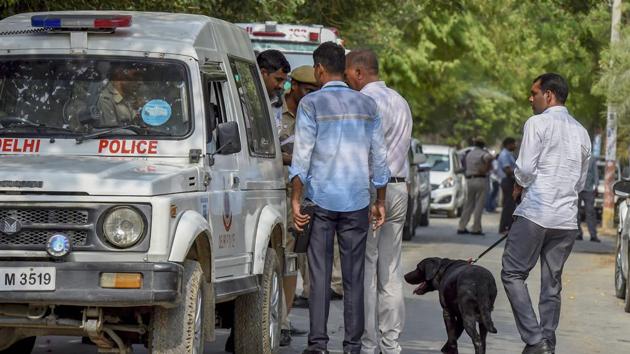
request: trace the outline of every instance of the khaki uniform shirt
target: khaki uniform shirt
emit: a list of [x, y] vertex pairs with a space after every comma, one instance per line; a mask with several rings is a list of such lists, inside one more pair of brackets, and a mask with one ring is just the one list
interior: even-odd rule
[[487, 175], [489, 171], [488, 168], [488, 162], [492, 161], [493, 158], [492, 155], [485, 150], [478, 147], [474, 147], [466, 156], [466, 170], [465, 172], [466, 176], [480, 176]]
[[[278, 126], [278, 134], [282, 152], [284, 153], [293, 154], [295, 127], [296, 120], [294, 115], [288, 108], [286, 102], [283, 98], [283, 104], [280, 116], [275, 118]], [[288, 166], [284, 166], [285, 179], [287, 182], [286, 186], [287, 190], [287, 219], [289, 227], [292, 227], [293, 223], [292, 215], [291, 196], [292, 190], [290, 181], [288, 181]]]
[[102, 114], [101, 121], [101, 125], [108, 126], [114, 126], [119, 125], [124, 122], [131, 122], [135, 117], [135, 113], [130, 104], [124, 98], [119, 91], [115, 89], [110, 81], [101, 93], [97, 103], [97, 107]]

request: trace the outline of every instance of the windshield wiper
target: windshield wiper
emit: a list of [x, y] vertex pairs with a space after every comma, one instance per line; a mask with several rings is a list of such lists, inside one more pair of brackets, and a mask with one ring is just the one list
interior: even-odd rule
[[114, 127], [99, 131], [79, 136], [75, 139], [77, 144], [79, 144], [86, 140], [93, 139], [105, 136], [114, 133], [119, 134], [124, 132], [125, 130], [133, 132], [136, 135], [144, 134], [149, 135], [160, 135], [162, 136], [170, 134], [157, 130], [147, 127], [143, 127], [138, 125], [134, 125], [130, 124], [117, 127]]
[[52, 130], [57, 131], [72, 133], [77, 133], [77, 132], [69, 128], [49, 126], [31, 121], [26, 118], [18, 117], [2, 117], [0, 120], [0, 124], [3, 127], [0, 127], [0, 131], [4, 131], [8, 129], [19, 128], [33, 128], [39, 132]]

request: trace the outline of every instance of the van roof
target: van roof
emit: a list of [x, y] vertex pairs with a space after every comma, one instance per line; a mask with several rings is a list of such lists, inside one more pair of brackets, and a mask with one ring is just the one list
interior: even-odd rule
[[[198, 59], [203, 58], [202, 52], [220, 52], [255, 61], [252, 47], [246, 32], [237, 26], [222, 20], [201, 15], [149, 12], [107, 11], [62, 11], [56, 12], [23, 13], [0, 20], [0, 32], [25, 31], [31, 30], [31, 17], [35, 15], [112, 15], [119, 14], [132, 16], [132, 26], [128, 28], [118, 28], [115, 33], [88, 33], [87, 50], [128, 51], [186, 55]], [[42, 52], [61, 52], [71, 50], [70, 35], [63, 33], [40, 32], [34, 33], [7, 35], [0, 36], [0, 51], [7, 50], [19, 51], [23, 54], [34, 54]]]

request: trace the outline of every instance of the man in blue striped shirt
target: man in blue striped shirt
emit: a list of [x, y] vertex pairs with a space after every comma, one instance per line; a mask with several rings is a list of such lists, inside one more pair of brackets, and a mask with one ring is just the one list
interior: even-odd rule
[[[385, 189], [390, 178], [381, 123], [376, 104], [371, 98], [351, 89], [343, 82], [345, 66], [345, 52], [342, 47], [330, 41], [319, 46], [313, 54], [314, 60], [315, 78], [323, 88], [304, 97], [298, 106], [293, 158], [289, 173], [293, 188], [292, 203], [295, 228], [300, 232], [308, 222], [312, 222], [308, 256], [311, 287], [309, 310], [310, 330], [306, 354], [327, 353], [328, 337], [327, 333], [333, 253], [333, 237], [337, 232], [340, 249], [344, 292], [344, 353], [360, 353], [362, 336], [364, 328], [364, 268], [366, 241], [369, 223], [370, 187], [376, 187], [377, 197], [372, 209], [374, 228], [380, 227], [385, 219]], [[300, 205], [304, 186], [305, 197], [317, 205], [311, 218], [301, 213]]]

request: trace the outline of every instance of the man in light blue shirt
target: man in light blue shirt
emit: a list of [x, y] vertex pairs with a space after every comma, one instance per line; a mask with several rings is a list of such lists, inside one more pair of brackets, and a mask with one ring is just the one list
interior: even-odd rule
[[[361, 338], [364, 328], [364, 269], [366, 242], [369, 224], [370, 187], [377, 188], [377, 198], [372, 210], [375, 228], [381, 227], [385, 219], [385, 189], [390, 178], [381, 121], [376, 104], [371, 98], [349, 88], [343, 81], [345, 66], [345, 49], [330, 41], [319, 46], [313, 54], [316, 81], [323, 86], [321, 90], [309, 94], [301, 100], [298, 108], [292, 164], [288, 172], [293, 187], [292, 202], [294, 226], [300, 232], [309, 221], [311, 232], [308, 252], [309, 273], [311, 282], [309, 311], [310, 319], [310, 330], [306, 354], [327, 353], [328, 336], [326, 328], [328, 320], [333, 253], [333, 236], [337, 233], [340, 251], [344, 291], [344, 353], [359, 354], [361, 349]], [[316, 205], [311, 217], [302, 213], [300, 205], [304, 186], [305, 197]]]

